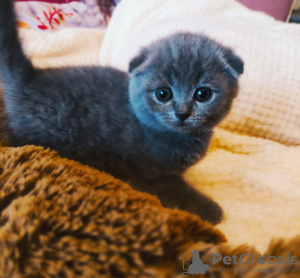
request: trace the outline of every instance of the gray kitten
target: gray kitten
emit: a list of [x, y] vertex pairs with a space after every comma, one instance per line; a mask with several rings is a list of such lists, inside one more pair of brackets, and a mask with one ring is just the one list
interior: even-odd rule
[[76, 160], [109, 173], [120, 179], [129, 182], [135, 189], [157, 195], [166, 207], [177, 207], [198, 215], [203, 219], [215, 224], [222, 220], [222, 209], [213, 201], [186, 183], [181, 176], [187, 168], [203, 158], [208, 148], [213, 129], [228, 112], [237, 93], [238, 77], [243, 71], [243, 62], [230, 50], [203, 36], [189, 33], [179, 33], [153, 43], [142, 50], [138, 56], [131, 61], [128, 73], [109, 67], [87, 67], [48, 69], [35, 69], [22, 51], [16, 28], [12, 0], [1, 0], [0, 11], [0, 78], [3, 89], [3, 100], [0, 139], [13, 146], [29, 144], [39, 145], [57, 150], [61, 156]]

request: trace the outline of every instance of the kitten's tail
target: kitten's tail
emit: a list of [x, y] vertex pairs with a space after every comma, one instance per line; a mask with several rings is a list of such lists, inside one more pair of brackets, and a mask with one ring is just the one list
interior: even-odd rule
[[3, 86], [7, 84], [21, 85], [25, 82], [32, 77], [34, 70], [33, 66], [22, 51], [21, 44], [19, 39], [18, 34], [16, 23], [16, 15], [14, 9], [13, 0], [0, 0], [0, 80]]

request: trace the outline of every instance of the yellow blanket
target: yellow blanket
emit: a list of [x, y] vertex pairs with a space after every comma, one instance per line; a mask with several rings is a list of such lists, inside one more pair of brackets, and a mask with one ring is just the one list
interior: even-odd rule
[[112, 65], [126, 70], [129, 61], [142, 45], [170, 33], [185, 30], [204, 33], [226, 45], [231, 46], [245, 61], [245, 72], [240, 81], [240, 91], [230, 114], [216, 131], [210, 151], [205, 159], [186, 172], [186, 179], [196, 187], [210, 195], [223, 206], [227, 219], [217, 227], [224, 232], [231, 244], [246, 243], [255, 245], [262, 253], [272, 238], [284, 237], [288, 238], [300, 233], [299, 201], [300, 195], [300, 40], [300, 26], [278, 22], [261, 13], [251, 11], [232, 0], [150, 0], [123, 0], [116, 9], [102, 42], [104, 32], [99, 30], [87, 30], [73, 29], [63, 30], [54, 34], [43, 34], [30, 30], [22, 30], [22, 35], [27, 53], [32, 57], [35, 64], [41, 67], [49, 66], [99, 64]]

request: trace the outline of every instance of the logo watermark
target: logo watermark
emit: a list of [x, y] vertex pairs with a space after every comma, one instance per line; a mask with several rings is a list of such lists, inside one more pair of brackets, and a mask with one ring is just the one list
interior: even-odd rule
[[181, 259], [183, 262], [183, 270], [186, 270], [186, 272], [183, 272], [182, 275], [187, 276], [189, 275], [187, 274], [205, 274], [208, 269], [209, 271], [209, 266], [208, 264], [204, 264], [200, 258], [198, 250], [194, 250], [190, 253], [192, 253], [192, 258], [189, 259], [187, 263], [188, 267], [189, 268], [185, 268], [185, 264], [184, 255], [188, 253], [186, 253], [178, 259]]
[[[181, 275], [187, 276], [195, 274], [204, 274], [212, 267], [212, 272], [266, 272], [295, 272], [295, 268], [292, 266], [298, 264], [297, 256], [292, 256], [288, 253], [284, 256], [273, 256], [269, 253], [265, 255], [260, 254], [256, 255], [252, 253], [244, 253], [239, 255], [225, 256], [224, 257], [220, 254], [213, 254], [212, 261], [212, 265], [204, 264], [200, 257], [199, 251], [194, 249], [187, 252], [179, 258], [182, 262], [184, 271]], [[220, 263], [221, 262], [225, 265], [252, 265], [257, 264], [267, 266], [264, 268], [233, 268], [217, 267], [216, 264]], [[276, 264], [280, 266], [287, 265], [287, 268], [279, 268], [269, 267]], [[192, 253], [192, 257], [185, 255]]]
[[254, 264], [254, 262], [261, 264], [263, 264], [267, 263], [268, 265], [272, 265], [276, 264], [283, 265], [288, 264], [295, 265], [298, 263], [297, 258], [296, 256], [292, 256], [288, 253], [286, 257], [282, 256], [277, 257], [273, 256], [272, 257], [269, 253], [266, 255], [260, 255], [260, 254], [255, 257], [253, 253], [249, 254], [245, 253], [238, 256], [237, 255], [233, 255], [232, 257], [228, 256], [222, 257], [222, 255], [220, 254], [213, 254], [213, 265], [214, 265], [222, 260], [222, 262], [226, 265], [236, 264], [234, 265], [241, 264], [246, 265], [251, 264], [249, 263]]

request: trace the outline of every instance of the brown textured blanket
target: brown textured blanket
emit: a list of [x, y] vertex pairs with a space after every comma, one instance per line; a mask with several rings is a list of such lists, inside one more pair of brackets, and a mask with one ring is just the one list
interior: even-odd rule
[[[56, 152], [51, 152], [40, 147], [28, 146], [18, 148], [1, 147], [0, 154], [0, 277], [12, 278], [17, 277], [170, 277], [180, 277], [184, 271], [182, 261], [178, 259], [186, 253], [185, 269], [191, 262], [191, 250], [199, 250], [201, 260], [210, 266], [205, 277], [286, 277], [300, 277], [300, 266], [288, 264], [263, 264], [257, 263], [244, 265], [239, 263], [227, 265], [221, 261], [213, 264], [213, 254], [219, 254], [223, 257], [244, 254], [258, 255], [254, 248], [243, 246], [233, 248], [225, 243], [225, 237], [208, 223], [201, 221], [198, 217], [182, 211], [164, 208], [156, 198], [144, 193], [136, 192], [128, 185], [106, 174], [69, 160], [60, 158]], [[294, 256], [300, 257], [300, 238], [296, 238], [288, 243], [282, 241], [273, 242], [266, 253], [273, 256], [286, 256], [288, 252]]]

